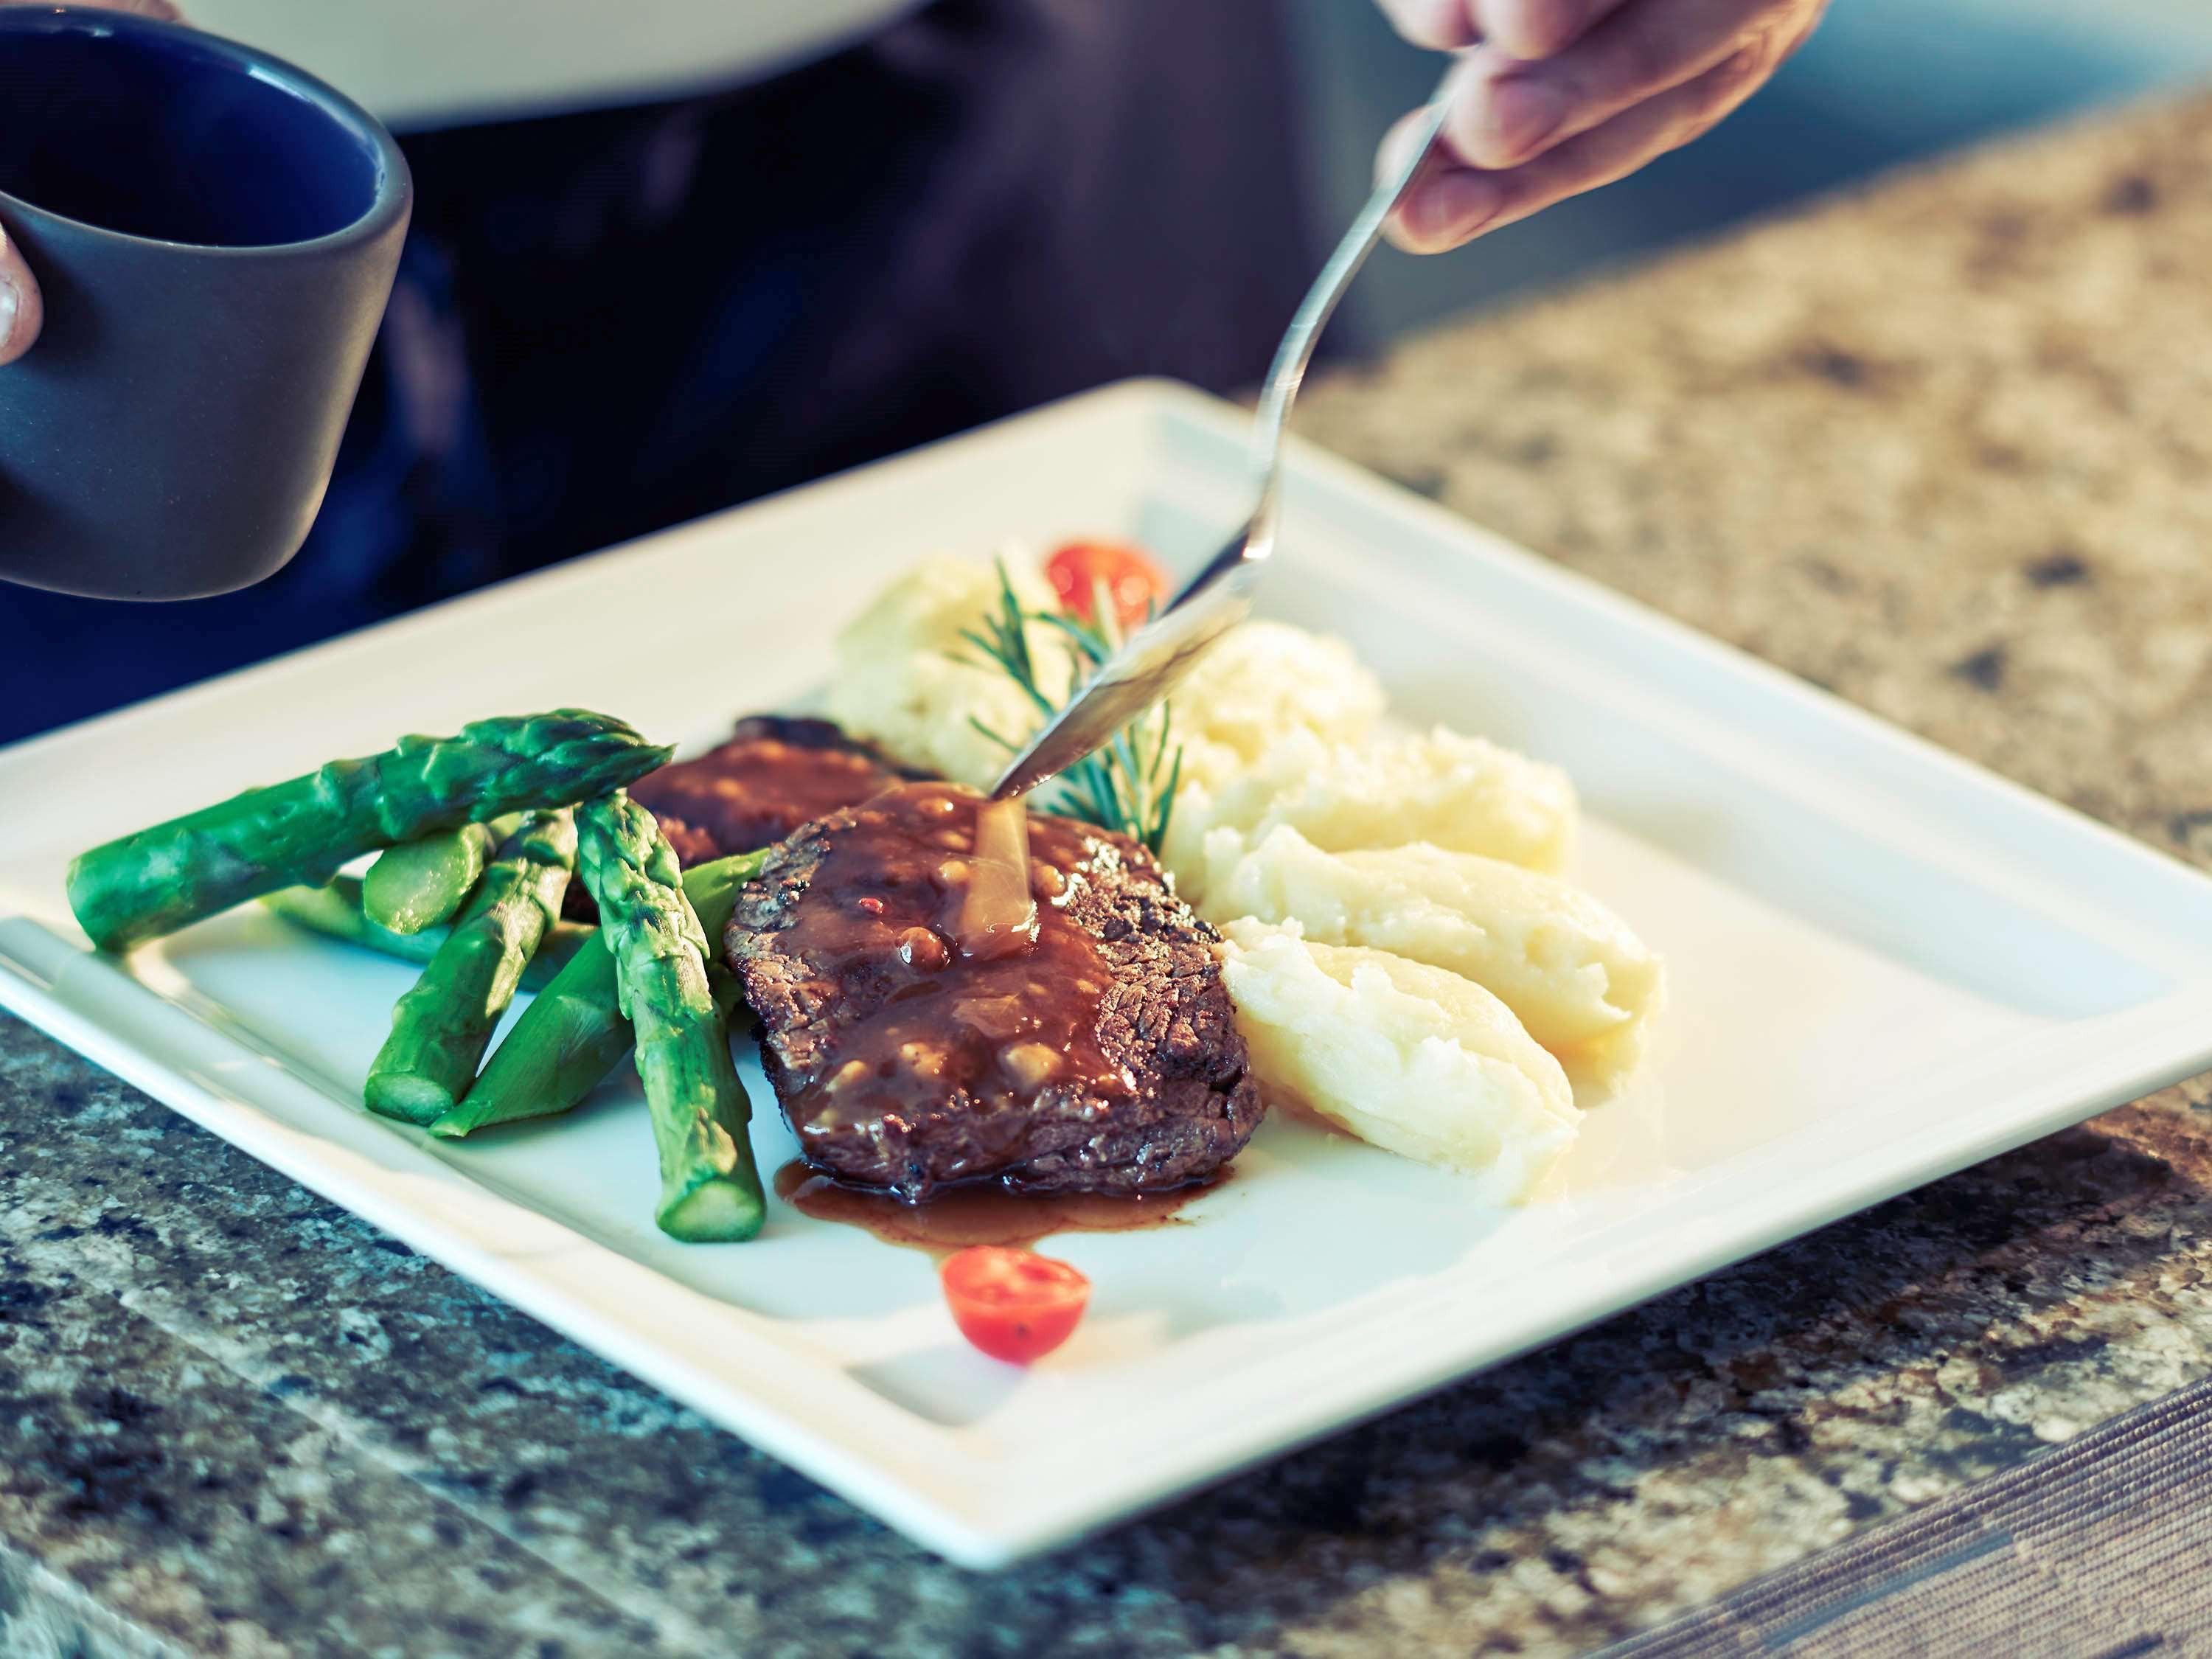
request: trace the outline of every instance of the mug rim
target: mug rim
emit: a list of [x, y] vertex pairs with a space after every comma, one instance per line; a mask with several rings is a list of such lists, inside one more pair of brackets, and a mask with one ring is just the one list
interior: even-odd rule
[[157, 21], [133, 12], [58, 3], [51, 5], [0, 6], [0, 33], [66, 33], [98, 36], [137, 33], [152, 39], [180, 41], [226, 61], [233, 70], [270, 82], [315, 106], [374, 152], [378, 175], [374, 195], [365, 212], [336, 229], [310, 239], [241, 246], [204, 243], [137, 235], [58, 212], [0, 189], [0, 205], [47, 226], [131, 247], [204, 257], [262, 259], [325, 255], [376, 240], [405, 221], [411, 207], [412, 179], [406, 159], [387, 127], [356, 101], [295, 64], [241, 42], [182, 24]]

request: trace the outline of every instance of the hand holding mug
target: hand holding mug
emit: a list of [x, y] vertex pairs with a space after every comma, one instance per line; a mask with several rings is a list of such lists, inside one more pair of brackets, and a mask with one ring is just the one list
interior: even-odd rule
[[[0, 367], [21, 356], [36, 341], [43, 321], [43, 304], [36, 279], [20, 252], [0, 226]], [[103, 9], [127, 11], [165, 21], [177, 21], [179, 14], [168, 0], [83, 0], [83, 3]], [[0, 6], [38, 3], [40, 0], [0, 0]]]
[[263, 580], [294, 556], [315, 518], [392, 286], [412, 198], [406, 163], [388, 131], [333, 88], [264, 52], [176, 25], [169, 0], [106, 0], [105, 4], [0, 2], [0, 96], [9, 141], [0, 147], [0, 579], [104, 599], [173, 599], [220, 593]]

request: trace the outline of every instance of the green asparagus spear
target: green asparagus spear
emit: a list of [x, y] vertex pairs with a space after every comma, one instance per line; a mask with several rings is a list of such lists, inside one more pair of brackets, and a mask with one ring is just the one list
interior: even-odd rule
[[672, 751], [647, 744], [630, 726], [605, 716], [574, 709], [477, 721], [450, 739], [411, 735], [380, 756], [330, 763], [315, 773], [235, 798], [89, 850], [73, 861], [66, 882], [70, 904], [85, 932], [103, 949], [123, 951], [262, 894], [295, 884], [321, 885], [354, 857], [439, 830], [519, 810], [557, 806], [616, 788], [664, 763]]
[[726, 1019], [711, 994], [706, 969], [711, 953], [702, 926], [684, 894], [678, 860], [651, 813], [618, 791], [578, 808], [579, 859], [584, 879], [601, 912], [601, 931], [616, 965], [620, 1005], [636, 1032], [636, 1060], [656, 1139], [662, 1186], [654, 1218], [664, 1232], [685, 1242], [734, 1242], [751, 1237], [762, 1226], [766, 1205], [748, 1139], [750, 1107], [732, 1063]]
[[476, 897], [422, 976], [395, 1007], [392, 1031], [372, 1066], [364, 1091], [370, 1109], [384, 1115], [426, 1125], [467, 1094], [495, 1025], [514, 996], [524, 969], [557, 918], [577, 855], [578, 834], [572, 812], [566, 808], [530, 815], [499, 849]]
[[490, 823], [466, 823], [389, 848], [371, 865], [362, 884], [363, 910], [370, 921], [396, 933], [412, 934], [451, 920], [468, 900], [498, 846], [516, 828], [520, 819], [511, 816]]
[[[582, 1102], [633, 1050], [635, 1033], [621, 1011], [615, 963], [604, 934], [592, 933], [525, 1012], [493, 1054], [465, 1100], [429, 1126], [434, 1135], [458, 1139], [491, 1125], [566, 1113]], [[682, 886], [710, 943], [726, 930], [738, 889], [759, 872], [769, 854], [763, 850], [703, 864], [683, 873]], [[709, 988], [726, 1012], [733, 1013], [740, 1000], [733, 977], [718, 965], [709, 964]]]
[[[263, 896], [258, 902], [289, 921], [320, 934], [420, 966], [432, 961], [452, 932], [447, 926], [433, 927], [414, 934], [396, 933], [369, 919], [363, 909], [362, 878], [341, 875], [325, 888], [291, 887]], [[574, 958], [581, 946], [596, 939], [596, 928], [563, 921], [548, 932], [522, 975], [521, 989], [535, 992], [544, 988]]]

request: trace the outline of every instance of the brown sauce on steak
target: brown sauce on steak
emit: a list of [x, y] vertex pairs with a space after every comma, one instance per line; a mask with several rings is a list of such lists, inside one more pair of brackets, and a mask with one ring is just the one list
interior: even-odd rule
[[889, 1244], [923, 1250], [939, 1258], [975, 1245], [1023, 1248], [1054, 1235], [1070, 1232], [1125, 1232], [1176, 1224], [1186, 1205], [1216, 1190], [1230, 1176], [1227, 1170], [1207, 1182], [1158, 1193], [1121, 1194], [1080, 1192], [1018, 1193], [993, 1184], [949, 1188], [924, 1204], [908, 1205], [887, 1194], [842, 1186], [798, 1159], [779, 1170], [774, 1183], [778, 1196], [810, 1218], [858, 1227]]
[[1090, 837], [1071, 822], [1038, 818], [1031, 823], [1029, 886], [1038, 903], [1034, 933], [1022, 948], [981, 957], [963, 952], [959, 943], [963, 911], [977, 874], [975, 799], [950, 787], [915, 785], [881, 797], [858, 812], [854, 828], [831, 843], [781, 945], [832, 981], [890, 981], [890, 994], [872, 1014], [842, 1032], [823, 1073], [797, 1077], [786, 1108], [803, 1147], [812, 1139], [918, 1121], [954, 1093], [973, 1102], [986, 1155], [1018, 1156], [1030, 1107], [1047, 1088], [1074, 1086], [1108, 1102], [1133, 1095], [1135, 1082], [1100, 1049], [1096, 1028], [1113, 974], [1095, 942], [1052, 903], [1090, 856]]
[[[1152, 855], [1125, 838], [1073, 820], [1032, 814], [1025, 859], [996, 830], [978, 848], [979, 794], [953, 784], [911, 782], [803, 827], [775, 849], [761, 875], [738, 892], [723, 946], [763, 1030], [763, 1064], [809, 1164], [843, 1184], [918, 1203], [970, 1185], [995, 1184], [1025, 1193], [1158, 1194], [1212, 1179], [1249, 1139], [1264, 1112], [1218, 963], [1218, 937], [1179, 897]], [[978, 908], [969, 902], [979, 872], [1002, 860], [1027, 882]]]

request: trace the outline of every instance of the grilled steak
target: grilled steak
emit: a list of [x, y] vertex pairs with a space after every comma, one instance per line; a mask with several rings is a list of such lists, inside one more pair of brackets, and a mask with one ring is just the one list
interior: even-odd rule
[[[684, 868], [774, 844], [805, 823], [843, 806], [857, 804], [899, 780], [915, 775], [826, 720], [766, 715], [740, 720], [730, 738], [705, 755], [659, 768], [631, 786], [630, 794], [653, 814]], [[576, 921], [596, 921], [598, 913], [581, 882], [572, 882], [564, 902], [565, 913]]]
[[1204, 1180], [1222, 1168], [1249, 1139], [1264, 1112], [1213, 953], [1217, 935], [1173, 894], [1152, 856], [1127, 840], [1063, 818], [1030, 817], [1030, 891], [1038, 902], [1034, 943], [1006, 953], [963, 955], [959, 908], [975, 872], [978, 795], [954, 785], [917, 782], [828, 816], [794, 834], [740, 897], [725, 949], [764, 1029], [764, 1066], [809, 1161], [843, 1182], [918, 1200], [950, 1184], [995, 1181], [1021, 1191], [1153, 1192]]
[[703, 756], [660, 768], [632, 784], [629, 793], [665, 823], [672, 817], [716, 849], [695, 861], [744, 853], [784, 839], [799, 826], [839, 808], [858, 804], [902, 778], [915, 776], [828, 720], [769, 715], [741, 720], [729, 739]]

